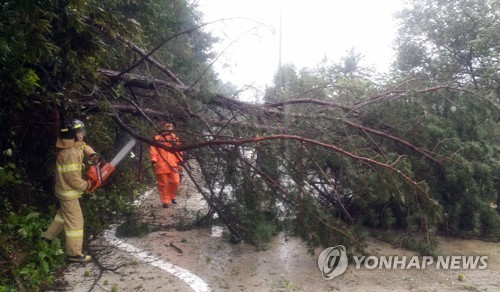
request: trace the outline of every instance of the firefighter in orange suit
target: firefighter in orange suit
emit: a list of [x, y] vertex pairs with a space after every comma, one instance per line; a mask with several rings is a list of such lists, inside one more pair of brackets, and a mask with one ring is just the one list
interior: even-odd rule
[[[176, 192], [180, 183], [180, 177], [182, 158], [182, 152], [171, 152], [164, 149], [151, 145], [150, 150], [150, 160], [157, 178], [157, 185], [163, 208], [168, 208], [170, 204], [177, 204], [176, 199]], [[154, 138], [155, 141], [163, 145], [170, 147], [180, 147], [180, 142], [176, 135], [172, 132], [174, 129], [174, 124], [169, 122], [164, 122], [162, 125], [162, 130], [161, 135], [156, 135]]]
[[61, 128], [60, 137], [57, 139], [56, 146], [60, 150], [57, 155], [56, 162], [56, 172], [55, 193], [60, 205], [55, 217], [44, 234], [45, 239], [50, 241], [55, 238], [64, 230], [65, 236], [67, 260], [77, 262], [87, 262], [91, 260], [90, 256], [84, 254], [82, 250], [83, 244], [83, 238], [84, 220], [81, 208], [79, 203], [79, 199], [86, 190], [90, 189], [91, 183], [82, 178], [83, 159], [85, 155], [93, 161], [97, 156], [94, 150], [83, 142], [85, 134], [84, 124], [80, 120], [75, 119], [64, 122]]

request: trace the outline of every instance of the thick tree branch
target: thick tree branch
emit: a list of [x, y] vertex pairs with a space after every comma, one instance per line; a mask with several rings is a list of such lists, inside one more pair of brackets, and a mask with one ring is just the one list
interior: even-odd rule
[[161, 87], [174, 91], [182, 92], [188, 88], [186, 86], [171, 82], [161, 79], [156, 78], [150, 79], [142, 75], [136, 74], [124, 74], [120, 72], [111, 70], [103, 69], [98, 70], [113, 83], [123, 82], [124, 85], [128, 87], [133, 87], [150, 90], [157, 89]]
[[428, 159], [436, 163], [436, 164], [440, 164], [440, 162], [434, 158], [431, 154], [431, 152], [422, 148], [416, 146], [410, 143], [392, 135], [383, 132], [354, 123], [350, 121], [343, 119], [342, 121], [346, 124], [354, 128], [360, 129], [366, 132], [381, 136], [394, 141], [407, 147], [422, 155]]
[[341, 105], [321, 100], [309, 98], [305, 98], [301, 99], [288, 99], [275, 102], [271, 103], [266, 103], [262, 106], [267, 107], [276, 107], [291, 104], [313, 104], [320, 105], [332, 108], [342, 109], [342, 110], [347, 112], [352, 111], [351, 107]]
[[396, 173], [426, 195], [426, 199], [429, 199], [427, 192], [416, 182], [398, 169], [393, 166], [395, 164], [388, 164], [369, 158], [357, 155], [353, 153], [340, 148], [333, 145], [315, 140], [294, 135], [273, 135], [257, 137], [235, 139], [231, 140], [210, 140], [197, 143], [196, 144], [186, 145], [179, 147], [167, 147], [151, 139], [138, 134], [129, 127], [115, 114], [115, 119], [120, 126], [131, 135], [137, 139], [146, 143], [152, 145], [171, 151], [177, 152], [178, 151], [183, 151], [217, 145], [241, 145], [274, 140], [294, 140], [308, 143], [309, 144], [320, 146], [356, 160], [384, 168]]

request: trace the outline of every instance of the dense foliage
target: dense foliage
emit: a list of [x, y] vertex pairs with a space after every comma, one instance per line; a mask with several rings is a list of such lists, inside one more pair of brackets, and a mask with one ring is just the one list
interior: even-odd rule
[[362, 249], [367, 230], [398, 230], [398, 241], [421, 251], [432, 252], [436, 245], [435, 235], [441, 233], [495, 239], [499, 238], [500, 138], [499, 14], [498, 0], [413, 0], [400, 14], [401, 28], [396, 44], [398, 58], [390, 75], [380, 78], [372, 69], [361, 66], [361, 55], [353, 50], [338, 62], [321, 64], [316, 68], [298, 68], [285, 64], [276, 73], [273, 85], [267, 88], [262, 104], [242, 102], [231, 86], [221, 86], [210, 66], [218, 58], [209, 50], [216, 39], [203, 30], [204, 25], [195, 4], [184, 0], [38, 1], [0, 1], [0, 194], [2, 198], [0, 213], [0, 288], [33, 290], [51, 284], [53, 272], [63, 261], [61, 242], [47, 244], [39, 239], [55, 209], [56, 201], [52, 193], [55, 149], [54, 144], [61, 119], [76, 117], [84, 120], [88, 133], [87, 141], [104, 157], [110, 158], [130, 134], [141, 141], [134, 153], [95, 196], [82, 198], [86, 221], [86, 240], [91, 239], [116, 219], [134, 211], [130, 203], [141, 189], [152, 184], [152, 174], [146, 166], [147, 148], [160, 120], [175, 120], [186, 154], [185, 174], [192, 177], [201, 193], [235, 240], [243, 239], [262, 249], [278, 231], [300, 235], [310, 246], [344, 244], [352, 251]]
[[[51, 283], [51, 273], [63, 260], [60, 246], [47, 246], [41, 239], [41, 234], [55, 213], [56, 202], [53, 192], [53, 176], [56, 150], [54, 146], [61, 119], [78, 118], [85, 122], [88, 134], [87, 140], [104, 158], [110, 158], [121, 145], [124, 134], [109, 116], [105, 101], [109, 99], [116, 101], [124, 89], [118, 84], [112, 84], [99, 71], [106, 69], [125, 70], [137, 61], [125, 43], [126, 38], [136, 41], [146, 48], [164, 44], [158, 51], [164, 62], [191, 82], [202, 76], [212, 40], [209, 35], [196, 28], [200, 25], [200, 17], [192, 5], [184, 1], [89, 1], [67, 0], [61, 1], [0, 1], [0, 163], [0, 195], [2, 199], [2, 211], [0, 215], [0, 290], [12, 286], [22, 289], [32, 290]], [[131, 211], [130, 202], [139, 190], [151, 184], [151, 175], [143, 165], [138, 146], [136, 159], [123, 162], [124, 170], [116, 173], [104, 190], [98, 190], [95, 196], [81, 199], [86, 221], [86, 238], [92, 238], [116, 218]], [[141, 62], [136, 70], [148, 76], [155, 75]], [[181, 33], [189, 29], [193, 30], [189, 35]]]

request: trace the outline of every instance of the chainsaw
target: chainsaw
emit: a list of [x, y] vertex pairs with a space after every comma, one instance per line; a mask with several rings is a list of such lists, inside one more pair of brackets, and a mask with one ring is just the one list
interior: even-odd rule
[[127, 142], [127, 143], [115, 156], [109, 163], [105, 161], [101, 158], [98, 158], [94, 165], [90, 166], [87, 172], [87, 178], [91, 183], [91, 188], [86, 192], [90, 193], [94, 192], [98, 187], [102, 185], [105, 180], [114, 172], [117, 165], [129, 152], [133, 148], [136, 143], [136, 139], [133, 138]]

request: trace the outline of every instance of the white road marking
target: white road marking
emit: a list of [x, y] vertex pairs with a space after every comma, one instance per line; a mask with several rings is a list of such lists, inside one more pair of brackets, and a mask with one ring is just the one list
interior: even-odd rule
[[[207, 284], [202, 279], [185, 269], [164, 261], [152, 255], [119, 239], [115, 237], [116, 231], [116, 225], [105, 231], [104, 234], [105, 239], [111, 244], [120, 249], [134, 256], [143, 262], [159, 268], [177, 277], [190, 286], [193, 290], [202, 292], [211, 290]], [[134, 205], [139, 206], [154, 190], [149, 190], [134, 202]]]

